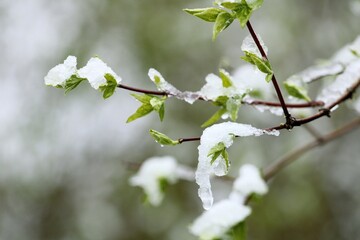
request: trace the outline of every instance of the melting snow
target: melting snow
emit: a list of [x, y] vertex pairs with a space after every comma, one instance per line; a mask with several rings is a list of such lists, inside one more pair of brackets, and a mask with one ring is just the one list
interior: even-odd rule
[[219, 143], [223, 142], [226, 148], [230, 147], [233, 142], [233, 135], [242, 137], [251, 136], [259, 136], [265, 134], [278, 136], [279, 132], [277, 131], [267, 132], [263, 130], [255, 128], [250, 125], [231, 122], [226, 122], [224, 123], [216, 124], [204, 130], [204, 131], [201, 137], [200, 144], [198, 148], [199, 154], [199, 160], [197, 169], [195, 175], [196, 181], [199, 186], [198, 194], [202, 201], [204, 209], [208, 209], [212, 206], [213, 202], [213, 198], [211, 189], [210, 176], [213, 173], [218, 176], [224, 175], [227, 173], [226, 169], [226, 164], [222, 156], [218, 157], [212, 165], [211, 162], [211, 158], [208, 154], [211, 148], [212, 148]]

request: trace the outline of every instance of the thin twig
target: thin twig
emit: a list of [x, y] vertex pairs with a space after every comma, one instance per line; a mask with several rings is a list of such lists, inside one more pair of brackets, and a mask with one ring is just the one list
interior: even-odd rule
[[[176, 96], [166, 92], [162, 91], [154, 91], [138, 88], [132, 87], [122, 84], [118, 84], [118, 86], [116, 87], [123, 89], [136, 92], [141, 93], [160, 96], [172, 96], [176, 97]], [[289, 108], [299, 108], [320, 107], [324, 105], [325, 104], [321, 101], [313, 101], [305, 103], [300, 103], [287, 104], [285, 105]], [[250, 102], [244, 101], [242, 101], [242, 104], [253, 105], [259, 105], [275, 107], [281, 107], [281, 103], [259, 100], [254, 100]], [[208, 101], [201, 97], [200, 97], [199, 100]]]
[[[289, 113], [280, 88], [276, 79], [276, 77], [274, 73], [272, 77], [272, 82], [276, 92], [285, 116], [286, 118], [286, 127], [289, 129], [293, 128], [292, 127], [292, 123], [294, 120]], [[268, 58], [254, 30], [253, 29], [251, 24], [249, 20], [247, 23], [247, 27], [255, 43], [261, 54], [264, 59], [268, 60]]]
[[185, 142], [200, 141], [200, 137], [196, 137], [192, 138], [182, 138], [178, 139], [178, 141], [180, 144], [184, 142]]
[[117, 87], [120, 88], [136, 92], [147, 94], [163, 96], [167, 96], [169, 94], [165, 92], [156, 91], [153, 91], [137, 88], [132, 87], [124, 85], [125, 84], [118, 84]]
[[317, 139], [305, 145], [290, 152], [282, 157], [267, 168], [265, 169], [264, 174], [264, 179], [267, 181], [274, 177], [274, 176], [291, 163], [298, 159], [302, 155], [316, 147], [323, 145], [340, 137], [351, 132], [353, 130], [360, 126], [360, 116], [354, 120], [340, 128], [328, 134], [321, 137], [321, 140]]
[[[302, 125], [313, 121], [324, 116], [326, 116], [330, 117], [331, 110], [336, 106], [340, 104], [353, 96], [353, 95], [356, 90], [360, 85], [360, 79], [357, 80], [352, 86], [348, 88], [346, 92], [335, 101], [331, 104], [326, 107], [319, 110], [319, 112], [311, 116], [306, 118], [300, 119], [294, 121], [293, 126], [300, 126]], [[270, 131], [273, 130], [279, 130], [287, 128], [284, 123], [280, 125], [275, 127], [272, 127], [264, 130]]]

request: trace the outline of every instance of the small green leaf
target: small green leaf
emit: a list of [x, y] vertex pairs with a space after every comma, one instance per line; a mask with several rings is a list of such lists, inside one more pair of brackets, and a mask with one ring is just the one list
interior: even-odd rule
[[65, 83], [65, 94], [66, 94], [76, 88], [82, 81], [87, 80], [86, 78], [81, 78], [75, 75], [72, 75]]
[[253, 10], [253, 11], [261, 7], [263, 3], [263, 0], [256, 0], [254, 1], [250, 1], [252, 2], [247, 5]]
[[272, 81], [273, 75], [274, 74], [267, 74], [265, 80], [266, 78], [266, 82], [268, 82], [268, 83]]
[[165, 104], [162, 104], [158, 112], [160, 120], [161, 121], [163, 121], [165, 113]]
[[150, 135], [154, 138], [156, 142], [162, 145], [175, 145], [179, 144], [179, 141], [177, 140], [173, 140], [164, 134], [152, 129], [150, 129]]
[[356, 51], [357, 50], [350, 49], [351, 53], [357, 57], [359, 57], [360, 59], [360, 52]]
[[103, 98], [106, 99], [113, 95], [117, 86], [117, 82], [116, 79], [110, 74], [108, 73], [104, 75], [104, 76], [107, 82], [106, 85], [100, 86], [99, 88], [102, 93], [103, 91]]
[[233, 22], [234, 18], [230, 13], [226, 12], [222, 12], [217, 16], [213, 29], [213, 40], [215, 40], [219, 33], [226, 29], [229, 25]]
[[130, 123], [131, 122], [148, 114], [153, 111], [153, 107], [149, 104], [144, 103], [144, 104], [139, 107], [136, 112], [127, 119], [126, 123]]
[[226, 104], [229, 98], [230, 97], [224, 96], [220, 96], [215, 100], [214, 104], [217, 106], [221, 106], [226, 107]]
[[161, 107], [164, 103], [165, 100], [157, 97], [152, 97], [150, 101], [151, 106], [153, 107], [155, 111], [159, 112], [159, 111]]
[[227, 153], [226, 148], [224, 148], [221, 153], [222, 156], [225, 161], [225, 163], [227, 171], [228, 171], [229, 167], [230, 167], [230, 163], [228, 155], [228, 151]]
[[273, 72], [270, 65], [269, 61], [265, 59], [263, 59], [252, 53], [246, 52], [246, 54], [249, 54], [254, 63], [261, 72], [268, 74], [273, 74]]
[[245, 51], [245, 56], [241, 57], [244, 60], [254, 65], [262, 72], [267, 74], [266, 81], [270, 83], [273, 73], [270, 63], [267, 59], [264, 59], [259, 57], [255, 54], [247, 51]]
[[150, 101], [150, 103], [154, 110], [159, 113], [159, 117], [161, 121], [163, 121], [165, 110], [165, 104], [166, 97], [161, 98], [157, 97], [152, 97]]
[[308, 101], [311, 101], [310, 97], [307, 94], [306, 90], [302, 87], [299, 86], [292, 82], [284, 82], [285, 89], [287, 90], [288, 94], [296, 98], [301, 99]]
[[246, 226], [245, 221], [239, 223], [233, 227], [232, 227], [228, 233], [229, 236], [230, 234], [231, 239], [236, 240], [246, 240]]
[[242, 3], [238, 2], [225, 2], [221, 3], [221, 7], [222, 5], [223, 7], [233, 11], [239, 10], [242, 6]]
[[150, 104], [150, 102], [153, 97], [149, 95], [145, 94], [142, 95], [138, 94], [131, 94], [131, 96], [132, 96], [142, 103], [145, 103]]
[[161, 78], [160, 77], [156, 75], [155, 77], [154, 75], [154, 80], [156, 85], [159, 85], [161, 82]]
[[242, 28], [244, 28], [249, 20], [251, 16], [253, 10], [250, 7], [245, 0], [242, 0], [241, 5], [239, 9], [235, 10], [236, 14], [236, 17], [239, 21]]
[[159, 180], [158, 178], [158, 182], [160, 189], [161, 193], [165, 193], [169, 185], [169, 181], [165, 178], [160, 178]]
[[229, 74], [223, 69], [221, 69], [219, 70], [221, 81], [222, 79], [222, 84], [224, 88], [228, 88], [232, 86], [233, 84]]
[[213, 164], [220, 155], [226, 148], [223, 142], [219, 142], [218, 144], [211, 148], [208, 154], [208, 157], [212, 156], [211, 164]]
[[215, 22], [218, 15], [222, 12], [224, 12], [225, 11], [218, 8], [198, 8], [196, 9], [184, 9], [184, 11], [205, 21], [211, 22]]
[[236, 120], [238, 116], [238, 111], [241, 105], [241, 99], [243, 99], [239, 96], [235, 96], [237, 97], [228, 98], [230, 99], [226, 102], [226, 109], [229, 114], [232, 121], [236, 121]]
[[214, 124], [215, 123], [222, 117], [222, 115], [226, 113], [226, 109], [222, 107], [223, 108], [221, 108], [205, 122], [201, 125], [202, 128], [207, 127]]

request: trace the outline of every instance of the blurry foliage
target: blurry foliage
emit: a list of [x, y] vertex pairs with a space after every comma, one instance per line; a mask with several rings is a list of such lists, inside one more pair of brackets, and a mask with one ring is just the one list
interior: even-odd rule
[[[169, 101], [165, 121], [161, 125], [155, 118], [148, 118], [133, 126], [120, 125], [136, 107], [126, 92], [119, 90], [114, 94], [122, 96], [103, 102], [98, 95], [87, 93], [87, 88], [82, 86], [81, 94], [72, 93], [65, 97], [51, 92], [42, 95], [43, 99], [22, 114], [28, 116], [24, 122], [14, 118], [12, 134], [24, 142], [15, 146], [13, 158], [2, 159], [0, 190], [0, 239], [107, 239], [111, 240], [156, 239], [195, 239], [187, 232], [187, 226], [202, 211], [195, 184], [182, 182], [170, 188], [163, 205], [158, 208], [142, 205], [142, 190], [128, 186], [128, 177], [134, 173], [125, 163], [138, 163], [153, 155], [174, 155], [180, 162], [195, 166], [197, 161], [197, 144], [185, 144], [172, 148], [161, 148], [148, 136], [146, 128], [150, 126], [172, 136], [186, 137], [201, 135], [200, 126], [215, 109], [202, 102], [190, 106], [183, 102]], [[240, 63], [240, 45], [247, 32], [233, 26], [222, 34], [215, 43], [211, 41], [211, 26], [187, 15], [180, 9], [202, 6], [195, 1], [168, 1], [164, 0], [142, 1], [109, 0], [105, 1], [79, 1], [78, 18], [73, 20], [77, 30], [64, 48], [59, 46], [62, 55], [74, 54], [80, 58], [80, 65], [85, 64], [84, 60], [96, 54], [110, 60], [112, 68], [121, 75], [132, 76], [124, 81], [131, 86], [152, 86], [146, 74], [149, 67], [156, 67], [169, 82], [183, 90], [197, 90], [203, 85], [206, 74], [216, 71], [222, 59], [229, 62], [235, 69]], [[359, 204], [346, 198], [359, 199], [360, 193], [353, 184], [348, 184], [338, 197], [337, 188], [326, 187], [333, 179], [327, 172], [333, 172], [331, 165], [337, 162], [336, 169], [345, 179], [359, 174], [359, 169], [348, 175], [342, 161], [360, 169], [354, 162], [359, 155], [357, 134], [352, 134], [344, 140], [332, 143], [324, 150], [306, 155], [301, 161], [287, 170], [271, 183], [270, 193], [260, 202], [255, 205], [250, 221], [250, 239], [327, 239], [352, 239], [360, 235]], [[273, 69], [281, 79], [312, 64], [319, 58], [328, 58], [337, 49], [359, 34], [358, 19], [349, 13], [347, 1], [324, 0], [318, 1], [265, 1], [264, 7], [253, 16], [254, 26], [261, 35], [269, 48]], [[295, 129], [291, 133], [283, 132], [280, 138], [275, 141], [249, 139], [235, 143], [229, 153], [235, 167], [245, 162], [255, 162], [263, 167], [295, 146], [311, 139], [303, 129]], [[246, 106], [240, 110], [239, 121], [265, 127], [280, 120], [269, 115], [258, 113]], [[321, 119], [315, 125], [321, 131], [328, 131], [353, 115], [344, 109], [336, 113], [332, 119]], [[9, 178], [4, 175], [17, 164], [24, 164], [24, 173], [32, 172], [32, 178], [22, 178], [21, 172], [17, 171]], [[32, 90], [21, 95], [22, 103], [34, 102]], [[46, 74], [42, 71], [53, 65], [45, 60], [41, 62], [39, 77]], [[26, 161], [42, 159], [34, 168], [27, 169]], [[81, 142], [60, 134], [69, 134], [77, 131]], [[7, 10], [0, 5], [0, 21], [2, 25], [7, 24], [1, 17]], [[57, 6], [41, 0], [44, 10]], [[106, 110], [111, 101], [120, 101], [110, 106], [124, 111]], [[54, 63], [59, 57], [54, 52], [47, 53]], [[78, 115], [85, 114], [72, 124], [65, 124]], [[115, 129], [129, 127], [130, 131], [119, 133]], [[30, 78], [25, 81], [39, 82], [43, 80]], [[346, 228], [340, 222], [350, 219]], [[6, 135], [0, 134], [1, 141], [6, 141]], [[348, 142], [353, 142], [353, 148], [347, 148]], [[340, 214], [343, 207], [348, 215]], [[3, 132], [8, 131], [6, 126], [1, 126]], [[93, 122], [85, 122], [90, 118], [94, 118]]]

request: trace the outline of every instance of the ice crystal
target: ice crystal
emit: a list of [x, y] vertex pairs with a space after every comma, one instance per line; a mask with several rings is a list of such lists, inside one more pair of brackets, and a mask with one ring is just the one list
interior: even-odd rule
[[[248, 35], [243, 41], [242, 46], [241, 44], [241, 49], [243, 52], [247, 52], [252, 53], [256, 55], [260, 58], [262, 58], [262, 56], [255, 42], [252, 37], [253, 36]], [[259, 35], [257, 35], [258, 39], [259, 39], [260, 43], [266, 54], [267, 54], [268, 50], [268, 48], [267, 48]]]

